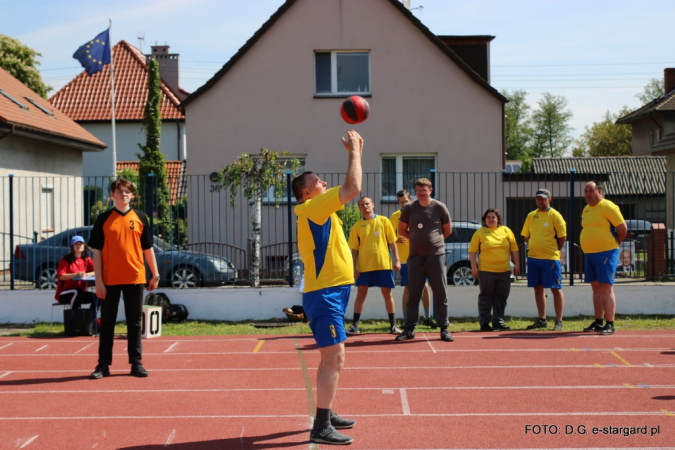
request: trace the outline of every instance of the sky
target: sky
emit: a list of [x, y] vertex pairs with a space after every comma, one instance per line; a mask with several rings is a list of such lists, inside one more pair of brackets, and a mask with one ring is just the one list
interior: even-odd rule
[[[495, 35], [491, 45], [491, 84], [497, 89], [526, 90], [528, 103], [535, 109], [544, 92], [566, 97], [572, 116], [573, 137], [577, 137], [595, 122], [601, 121], [607, 111], [617, 113], [624, 105], [633, 110], [642, 105], [636, 96], [652, 78], [663, 79], [663, 68], [675, 67], [674, 30], [667, 19], [675, 16], [675, 0], [653, 0], [645, 4], [631, 0], [411, 0], [412, 13], [434, 33], [440, 35]], [[72, 55], [79, 46], [107, 28], [112, 18], [112, 42], [124, 40], [148, 53], [152, 44], [169, 45], [172, 53], [180, 53], [180, 85], [184, 89], [192, 93], [210, 79], [265, 22], [283, 4], [284, 0], [118, 0], [111, 1], [32, 0], [0, 0], [0, 33], [14, 37], [42, 54], [39, 68], [45, 82], [54, 88], [52, 95], [83, 71]]]

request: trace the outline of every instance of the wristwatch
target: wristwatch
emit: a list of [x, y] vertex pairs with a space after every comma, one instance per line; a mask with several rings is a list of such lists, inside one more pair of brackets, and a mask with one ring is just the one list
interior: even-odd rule
[[160, 280], [160, 275], [157, 275], [152, 278], [155, 279], [158, 281]]

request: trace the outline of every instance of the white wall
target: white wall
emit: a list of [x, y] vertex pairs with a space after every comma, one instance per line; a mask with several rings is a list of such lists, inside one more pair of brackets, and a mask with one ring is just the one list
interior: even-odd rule
[[[109, 176], [112, 172], [112, 127], [110, 123], [80, 123], [81, 126], [109, 146], [104, 152], [96, 153], [88, 153], [84, 154], [83, 171], [83, 176]], [[143, 154], [138, 144], [145, 145], [146, 141], [145, 130], [140, 122], [116, 122], [116, 151], [117, 161], [138, 161], [137, 154]], [[185, 122], [163, 121], [161, 133], [161, 149], [165, 160], [181, 160], [186, 158], [185, 139]]]
[[[301, 295], [296, 288], [231, 288], [188, 290], [158, 290], [168, 295], [172, 303], [183, 304], [189, 309], [189, 319], [238, 321], [245, 320], [267, 320], [271, 318], [285, 319], [285, 314], [281, 312], [282, 308], [302, 304]], [[675, 294], [674, 283], [666, 285], [628, 284], [614, 285], [617, 301], [617, 312], [621, 314], [675, 314]], [[49, 322], [54, 291], [0, 291], [0, 323]], [[449, 300], [449, 313], [451, 317], [477, 317], [477, 303], [478, 287], [449, 287], [447, 291]], [[565, 302], [565, 316], [593, 315], [591, 286], [586, 284], [579, 284], [574, 286], [564, 286]], [[506, 309], [506, 315], [516, 317], [536, 317], [536, 311], [533, 290], [523, 286], [513, 286]], [[381, 295], [373, 289], [366, 301], [362, 319], [386, 319], [387, 315]], [[399, 287], [393, 290], [397, 311], [397, 318], [401, 318], [401, 297], [403, 290]], [[346, 316], [348, 320], [352, 319], [356, 289], [352, 289], [349, 307]], [[554, 316], [552, 298], [549, 294], [548, 315]], [[55, 313], [55, 321], [62, 321], [61, 307]], [[119, 308], [121, 321], [123, 308]]]

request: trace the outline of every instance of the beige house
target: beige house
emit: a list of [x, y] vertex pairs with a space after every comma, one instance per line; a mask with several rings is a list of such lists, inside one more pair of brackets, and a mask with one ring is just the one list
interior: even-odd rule
[[[412, 179], [433, 169], [439, 172], [501, 172], [504, 168], [504, 98], [489, 83], [489, 36], [435, 36], [397, 0], [288, 0], [208, 82], [182, 102], [190, 131], [190, 175], [207, 175], [233, 162], [242, 153], [258, 153], [261, 147], [288, 152], [301, 161], [307, 169], [322, 174], [343, 174], [347, 163], [340, 139], [348, 128], [355, 128], [365, 139], [363, 172], [373, 174], [368, 194], [379, 204], [395, 201], [395, 192], [403, 188], [411, 189]], [[362, 95], [371, 105], [371, 115], [364, 123], [353, 126], [342, 121], [339, 112], [341, 103], [350, 95]], [[206, 220], [226, 228], [225, 219]], [[327, 177], [328, 182], [338, 183], [338, 177]]]

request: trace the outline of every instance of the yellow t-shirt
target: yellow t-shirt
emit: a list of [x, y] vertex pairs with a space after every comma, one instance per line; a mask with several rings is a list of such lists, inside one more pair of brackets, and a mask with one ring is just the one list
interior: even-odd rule
[[612, 202], [603, 198], [598, 204], [592, 207], [587, 204], [582, 213], [582, 229], [580, 237], [580, 242], [582, 250], [586, 253], [597, 253], [619, 248], [616, 238], [616, 227], [625, 221], [618, 206]]
[[477, 230], [474, 234], [471, 240], [468, 251], [471, 253], [479, 253], [478, 264], [479, 271], [502, 273], [510, 271], [510, 251], [518, 251], [518, 245], [512, 231], [507, 226], [499, 226], [495, 228], [489, 228], [484, 226]]
[[304, 266], [305, 283], [303, 292], [310, 292], [325, 288], [353, 284], [353, 263], [352, 256], [345, 237], [341, 221], [335, 213], [343, 207], [339, 195], [339, 185], [314, 198], [297, 205], [294, 209], [297, 216], [298, 247]]
[[[409, 254], [409, 242], [406, 238], [406, 243], [402, 244], [397, 242], [396, 245], [399, 256], [400, 262], [402, 264], [406, 264]], [[390, 221], [396, 237], [399, 238], [398, 227], [402, 210], [398, 210], [391, 215]]]
[[537, 209], [528, 214], [522, 230], [521, 235], [529, 239], [528, 248], [528, 257], [537, 259], [554, 260], [560, 260], [560, 253], [558, 247], [558, 238], [566, 237], [566, 223], [560, 213], [552, 208], [545, 212], [542, 212]]
[[392, 260], [390, 254], [389, 244], [393, 243], [396, 239], [391, 223], [385, 216], [375, 215], [373, 219], [369, 220], [361, 219], [352, 227], [348, 243], [350, 249], [358, 250], [357, 270], [360, 272], [368, 272], [378, 270], [392, 270]]

